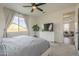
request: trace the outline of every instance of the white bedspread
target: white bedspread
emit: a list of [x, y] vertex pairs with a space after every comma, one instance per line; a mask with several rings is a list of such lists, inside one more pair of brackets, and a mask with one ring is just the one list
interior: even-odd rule
[[17, 36], [19, 37], [8, 38], [4, 38], [3, 41], [3, 45], [5, 46], [4, 50], [6, 54], [4, 55], [13, 56], [38, 56], [45, 52], [50, 46], [48, 41], [45, 40], [40, 38], [36, 38], [28, 36]]

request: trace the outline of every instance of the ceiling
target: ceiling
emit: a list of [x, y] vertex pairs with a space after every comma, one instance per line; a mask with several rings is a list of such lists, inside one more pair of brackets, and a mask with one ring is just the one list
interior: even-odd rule
[[[32, 5], [29, 3], [1, 3], [0, 5], [1, 5], [8, 8], [12, 9], [23, 14], [32, 15], [41, 15], [43, 13], [41, 12], [37, 10], [36, 10], [32, 13], [30, 12], [32, 8], [30, 7], [23, 8], [25, 7], [22, 6], [27, 5]], [[38, 6], [46, 12], [53, 12], [58, 10], [62, 10], [62, 9], [74, 6], [76, 5], [73, 3], [47, 3], [47, 4], [40, 6]]]

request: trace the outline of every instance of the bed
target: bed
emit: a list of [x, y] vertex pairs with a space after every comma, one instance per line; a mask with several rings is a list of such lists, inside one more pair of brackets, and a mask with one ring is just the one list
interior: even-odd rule
[[18, 37], [8, 38], [3, 38], [1, 42], [0, 47], [2, 50], [0, 51], [0, 55], [5, 56], [39, 56], [43, 54], [50, 46], [49, 42], [41, 38], [37, 38], [28, 36], [16, 36]]

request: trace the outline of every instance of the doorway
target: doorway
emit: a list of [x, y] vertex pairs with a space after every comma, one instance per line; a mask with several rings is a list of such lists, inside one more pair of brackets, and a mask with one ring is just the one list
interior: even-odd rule
[[63, 24], [64, 28], [63, 26], [64, 30], [64, 35], [63, 33], [64, 39], [64, 44], [68, 44], [75, 45], [75, 41], [74, 37], [75, 27], [74, 16], [74, 12], [67, 12], [69, 13], [65, 13], [64, 16], [63, 20]]

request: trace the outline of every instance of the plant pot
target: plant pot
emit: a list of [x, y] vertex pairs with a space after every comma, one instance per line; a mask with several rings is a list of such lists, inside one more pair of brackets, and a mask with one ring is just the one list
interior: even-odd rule
[[39, 37], [36, 35], [34, 35], [34, 37]]

